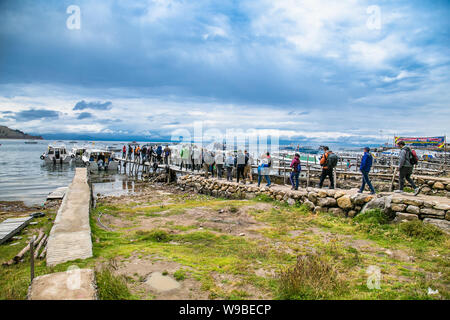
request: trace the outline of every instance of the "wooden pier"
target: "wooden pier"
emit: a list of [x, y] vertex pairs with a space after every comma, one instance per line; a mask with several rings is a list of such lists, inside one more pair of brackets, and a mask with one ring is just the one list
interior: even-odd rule
[[28, 217], [12, 218], [7, 219], [1, 223], [0, 224], [0, 244], [1, 244], [7, 241], [27, 226], [33, 218], [33, 217], [29, 216]]

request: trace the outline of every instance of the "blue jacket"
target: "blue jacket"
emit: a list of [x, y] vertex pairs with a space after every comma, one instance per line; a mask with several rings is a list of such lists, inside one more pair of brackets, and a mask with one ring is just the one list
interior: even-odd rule
[[363, 156], [361, 161], [360, 170], [365, 172], [369, 172], [371, 168], [373, 160], [371, 154], [367, 152], [365, 152]]

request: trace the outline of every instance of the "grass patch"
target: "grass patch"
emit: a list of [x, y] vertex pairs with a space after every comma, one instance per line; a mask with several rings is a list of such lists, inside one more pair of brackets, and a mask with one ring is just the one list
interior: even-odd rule
[[378, 209], [374, 209], [361, 213], [354, 218], [355, 223], [356, 222], [368, 224], [373, 224], [377, 225], [381, 224], [385, 224], [389, 223], [389, 218], [382, 210]]
[[261, 194], [255, 197], [256, 202], [257, 201], [262, 202], [274, 202], [274, 199], [269, 196], [265, 194]]
[[154, 230], [150, 231], [137, 231], [136, 234], [140, 239], [141, 240], [145, 241], [160, 242], [167, 242], [171, 241], [172, 237], [167, 231], [161, 230]]
[[421, 221], [410, 221], [399, 224], [399, 230], [407, 236], [413, 238], [425, 240], [430, 241], [437, 241], [442, 240], [444, 235], [443, 231], [435, 226], [428, 224], [424, 223]]
[[179, 281], [183, 281], [186, 277], [186, 271], [182, 269], [178, 269], [180, 270], [175, 271], [173, 275], [176, 280]]
[[96, 272], [96, 277], [98, 292], [99, 299], [104, 300], [131, 300], [135, 298], [130, 292], [127, 286], [125, 278], [121, 276], [115, 276], [109, 268], [105, 268], [100, 271]]
[[313, 253], [307, 253], [306, 255], [298, 256], [296, 263], [292, 267], [280, 272], [278, 279], [279, 283], [278, 292], [278, 298], [285, 300], [305, 300], [328, 299], [339, 295], [344, 289], [344, 283], [340, 278], [338, 274], [331, 264], [321, 255]]

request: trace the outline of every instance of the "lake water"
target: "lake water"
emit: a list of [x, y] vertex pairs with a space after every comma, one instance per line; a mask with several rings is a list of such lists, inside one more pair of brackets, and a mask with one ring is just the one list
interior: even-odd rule
[[[27, 205], [42, 205], [46, 199], [46, 196], [57, 188], [67, 186], [71, 183], [75, 170], [75, 163], [64, 165], [44, 165], [40, 157], [46, 150], [49, 143], [56, 143], [53, 141], [37, 140], [37, 144], [25, 144], [25, 140], [8, 140], [0, 139], [0, 201], [23, 201]], [[91, 175], [95, 192], [105, 194], [117, 194], [134, 192], [134, 182], [130, 180], [124, 175], [117, 173], [101, 172], [95, 175]], [[94, 147], [108, 146], [123, 146], [126, 142], [106, 142], [96, 142]], [[75, 144], [68, 141], [55, 144], [64, 144], [69, 152], [76, 145], [85, 145], [87, 141], [79, 141]]]

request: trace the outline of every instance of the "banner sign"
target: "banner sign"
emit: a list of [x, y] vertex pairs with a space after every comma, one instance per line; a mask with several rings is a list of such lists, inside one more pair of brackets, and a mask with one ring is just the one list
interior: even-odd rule
[[409, 145], [415, 147], [432, 147], [443, 148], [445, 143], [445, 136], [441, 136], [443, 137], [394, 137], [395, 144], [397, 144], [401, 141], [405, 142], [406, 145]]

